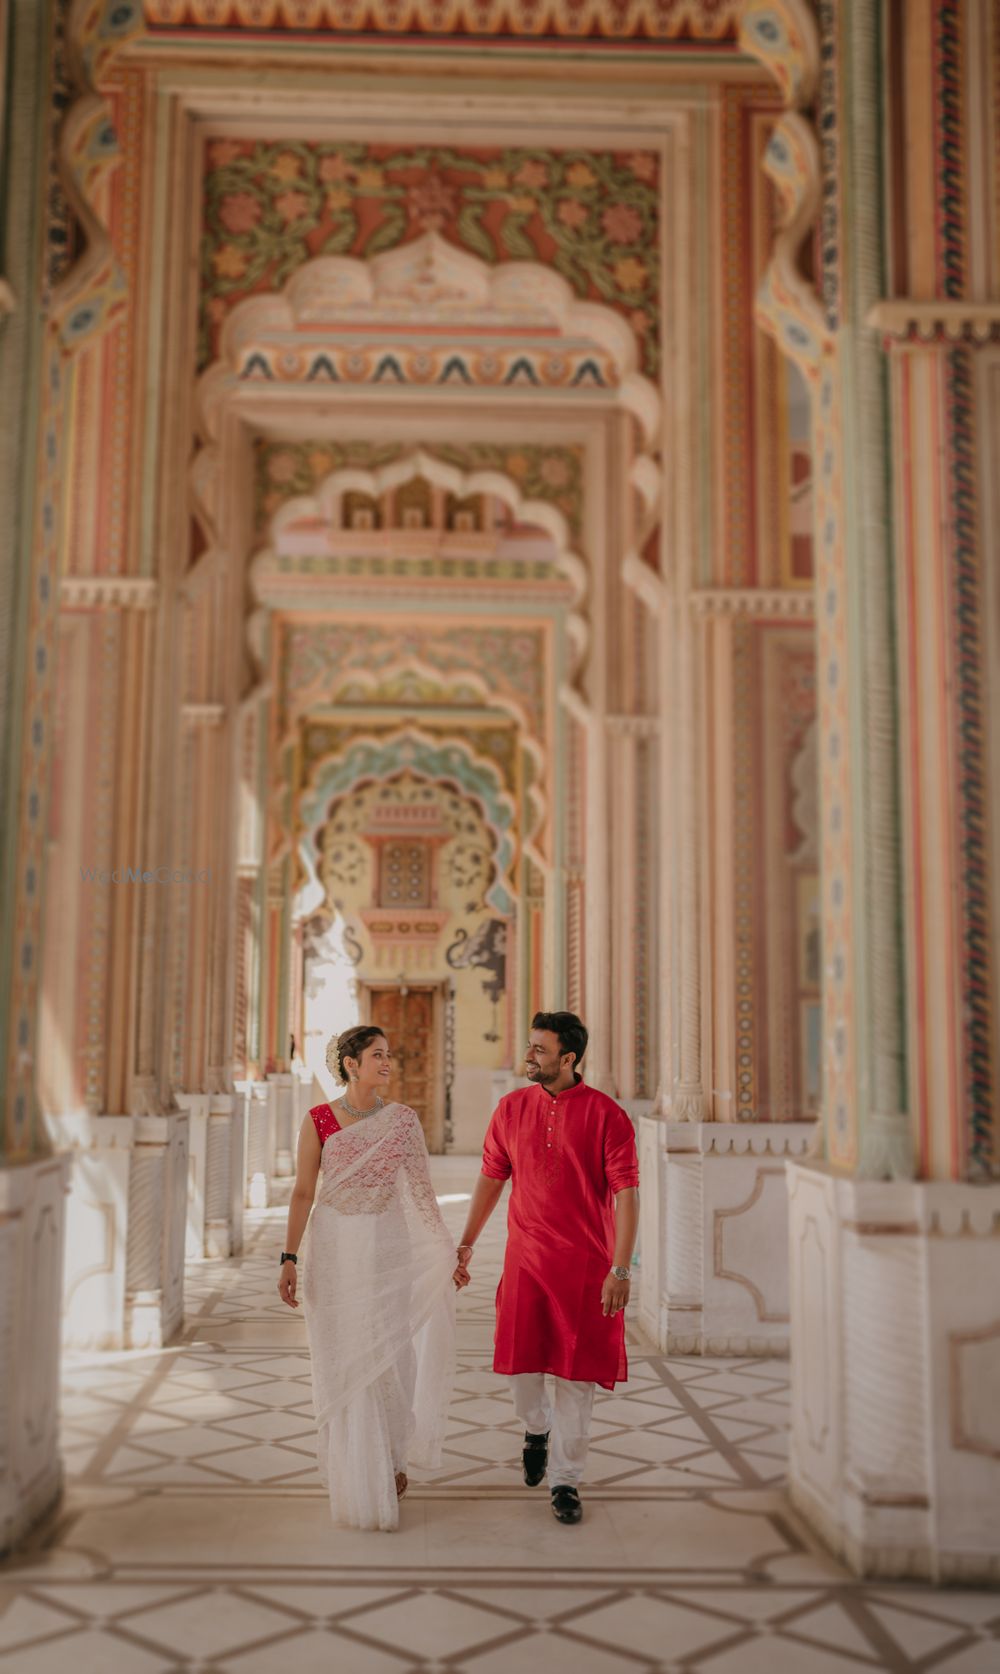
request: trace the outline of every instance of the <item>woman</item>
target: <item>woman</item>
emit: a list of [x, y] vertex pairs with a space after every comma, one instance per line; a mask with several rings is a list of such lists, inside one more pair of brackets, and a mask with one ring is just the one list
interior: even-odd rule
[[303, 1122], [278, 1288], [282, 1301], [298, 1308], [296, 1255], [313, 1207], [303, 1289], [310, 1346], [320, 1474], [329, 1491], [333, 1521], [361, 1528], [392, 1529], [398, 1527], [398, 1500], [406, 1490], [408, 1459], [427, 1467], [438, 1466], [454, 1369], [454, 1289], [469, 1281], [456, 1270], [457, 1255], [435, 1200], [419, 1117], [408, 1106], [382, 1100], [392, 1071], [389, 1044], [379, 1027], [361, 1025], [330, 1041], [326, 1062], [349, 1090], [337, 1103], [316, 1105]]

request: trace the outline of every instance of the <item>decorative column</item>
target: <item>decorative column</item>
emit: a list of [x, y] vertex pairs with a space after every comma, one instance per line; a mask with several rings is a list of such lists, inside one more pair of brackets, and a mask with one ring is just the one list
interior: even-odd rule
[[180, 591], [179, 612], [183, 622], [183, 686], [185, 697], [180, 710], [180, 750], [174, 800], [174, 846], [189, 886], [174, 895], [172, 950], [172, 1068], [176, 1102], [191, 1113], [192, 1134], [186, 1246], [191, 1257], [229, 1255], [241, 1248], [244, 1187], [244, 1099], [233, 1086], [233, 1023], [240, 952], [237, 936], [243, 906], [236, 869], [243, 811], [239, 797], [243, 714], [234, 706], [244, 646], [232, 623], [242, 621], [242, 600], [234, 566], [218, 546], [218, 482], [206, 468], [194, 480], [196, 507], [210, 549], [187, 575]]
[[647, 1101], [648, 1093], [640, 1084], [640, 1075], [651, 1048], [648, 1038], [651, 1013], [657, 998], [648, 950], [655, 933], [649, 896], [656, 886], [648, 829], [653, 792], [648, 780], [648, 755], [658, 744], [659, 718], [647, 715], [617, 714], [609, 717], [608, 726], [612, 742], [613, 793], [611, 803], [614, 890], [611, 940], [614, 1016], [614, 1074], [623, 1102], [634, 1109], [637, 1100]]
[[612, 976], [608, 950], [610, 923], [610, 856], [607, 748], [607, 729], [603, 719], [575, 688], [566, 685], [561, 690], [561, 702], [586, 735], [586, 770], [584, 920], [584, 1016], [591, 1034], [586, 1063], [587, 1080], [592, 1086], [614, 1094], [610, 1041]]
[[[825, 1028], [824, 1159], [790, 1162], [792, 1421], [789, 1488], [794, 1504], [859, 1573], [990, 1582], [1000, 1577], [1000, 1436], [994, 1392], [1000, 1379], [1000, 1195], [992, 1029], [995, 977], [988, 943], [998, 868], [987, 859], [999, 768], [980, 721], [993, 682], [986, 653], [996, 539], [977, 502], [977, 470], [991, 478], [1000, 459], [1000, 412], [977, 386], [968, 349], [998, 325], [995, 303], [1000, 277], [983, 218], [969, 210], [973, 191], [996, 202], [995, 111], [983, 112], [981, 68], [995, 51], [987, 9], [917, 1], [889, 14], [873, 0], [822, 6], [823, 301], [796, 264], [820, 201], [819, 147], [808, 116], [820, 58], [811, 14], [800, 4], [759, 4], [744, 13], [744, 44], [771, 66], [795, 111], [777, 126], [767, 160], [786, 215], [760, 302], [761, 316], [810, 381], [814, 429]], [[886, 302], [882, 289], [893, 281], [910, 294]], [[966, 112], [982, 133], [960, 132]], [[889, 346], [888, 382], [879, 331]]]
[[270, 1189], [269, 1160], [273, 1153], [273, 1135], [269, 1137], [271, 1102], [267, 1082], [260, 1079], [263, 942], [262, 931], [263, 787], [267, 778], [260, 741], [267, 736], [266, 700], [255, 691], [239, 706], [236, 733], [237, 766], [235, 776], [237, 785], [234, 928], [232, 941], [233, 1031], [233, 1062], [240, 1123], [243, 1129], [243, 1172], [240, 1190], [244, 1207], [267, 1207]]
[[673, 783], [676, 741], [671, 702], [672, 600], [660, 576], [634, 552], [626, 556], [622, 566], [622, 582], [640, 599], [653, 621], [658, 690], [657, 695], [657, 776], [660, 792], [654, 838], [659, 866], [657, 882], [657, 949], [658, 1026], [656, 1033], [656, 1058], [659, 1068], [655, 1107], [660, 1116], [671, 1116], [674, 1085], [680, 1072], [675, 1016], [676, 976], [677, 963], [675, 958], [677, 825], [675, 800], [664, 795], [664, 788]]
[[[152, 789], [163, 776], [163, 753], [154, 764], [154, 747], [162, 735], [153, 698], [169, 642], [153, 578], [70, 575], [61, 582], [61, 646], [54, 744], [56, 796], [51, 821], [51, 913], [47, 923], [45, 1046], [42, 1084], [51, 1130], [73, 1158], [65, 1291], [65, 1338], [78, 1347], [136, 1347], [165, 1342], [181, 1324], [183, 1309], [183, 1225], [187, 1201], [188, 1114], [164, 1109], [154, 1020], [162, 981], [161, 950], [171, 899], [193, 886], [171, 862], [159, 820], [162, 805]], [[62, 977], [78, 969], [87, 974], [79, 986]]]
[[[65, 257], [75, 240], [65, 237], [87, 188], [103, 193], [111, 153], [93, 142], [106, 128], [107, 110], [89, 85], [63, 121], [70, 89], [54, 5], [30, 0], [5, 0], [0, 31], [0, 199], [5, 270], [0, 276], [0, 501], [5, 509], [0, 531], [0, 1073], [3, 1121], [0, 1137], [0, 1235], [6, 1283], [0, 1310], [0, 1553], [7, 1552], [60, 1497], [62, 1475], [58, 1449], [59, 1336], [69, 1159], [52, 1154], [38, 1078], [45, 1056], [40, 1043], [47, 846], [50, 816], [59, 599], [57, 579], [64, 562], [65, 459], [76, 348], [92, 340], [122, 303], [110, 282], [112, 268], [99, 216], [89, 215], [85, 260], [67, 270]], [[78, 42], [81, 73], [91, 79], [99, 50], [92, 39]], [[63, 167], [57, 177], [56, 152], [63, 139]], [[125, 20], [118, 39], [135, 29]]]
[[[715, 615], [774, 613], [775, 595], [754, 589], [717, 595], [700, 580], [714, 573], [704, 542], [711, 538], [697, 516], [706, 464], [694, 444], [710, 379], [707, 372], [707, 328], [700, 330], [696, 220], [682, 191], [678, 194], [678, 245], [685, 251], [684, 276], [668, 335], [671, 475], [658, 512], [662, 528], [658, 569], [635, 549], [624, 561], [621, 578], [645, 605], [655, 626], [659, 680], [659, 801], [660, 1081], [656, 1116], [640, 1116], [642, 1278], [640, 1308], [644, 1326], [665, 1351], [715, 1354], [784, 1353], [789, 1332], [785, 1157], [804, 1154], [815, 1133], [812, 1122], [735, 1121], [735, 1100], [707, 1096], [734, 1085], [736, 1040], [718, 1026], [717, 1009], [728, 1022], [738, 1005], [734, 960], [712, 967], [727, 925], [726, 901], [713, 893], [723, 864], [711, 865], [718, 784], [706, 778], [719, 739], [708, 734], [706, 692], [715, 669], [708, 653]], [[694, 198], [696, 161], [708, 143], [693, 116], [687, 145], [690, 197]], [[747, 839], [735, 822], [748, 812], [729, 807], [736, 838]], [[718, 720], [718, 731], [732, 726], [732, 706]]]
[[[236, 1254], [241, 1246], [244, 1168], [242, 1102], [238, 1121], [233, 1118], [238, 1096], [231, 1082], [231, 981], [237, 954], [229, 928], [237, 907], [232, 858], [235, 813], [229, 768], [230, 744], [223, 704], [188, 702], [182, 710], [185, 787], [177, 802], [185, 815], [178, 839], [191, 883], [175, 898], [177, 1039], [184, 1044], [179, 1076], [183, 1091], [175, 1091], [175, 1101], [192, 1116], [191, 1173], [188, 1195], [188, 1253], [190, 1257]], [[232, 1191], [234, 1174], [239, 1182], [239, 1193]]]
[[700, 1122], [706, 1114], [702, 1072], [702, 998], [700, 890], [700, 872], [703, 847], [699, 830], [700, 791], [698, 774], [700, 718], [695, 654], [701, 640], [701, 625], [687, 607], [676, 612], [679, 629], [675, 636], [673, 666], [675, 670], [674, 703], [678, 794], [677, 929], [679, 963], [678, 1069], [671, 1100], [671, 1118], [677, 1122]]
[[613, 886], [609, 951], [612, 976], [612, 1061], [614, 1078], [622, 1100], [627, 1103], [635, 1097], [634, 1041], [635, 1037], [635, 962], [634, 958], [636, 907], [636, 776], [635, 739], [630, 717], [614, 715], [607, 720], [612, 743], [610, 767], [611, 790], [609, 808]]
[[[877, 303], [868, 318], [881, 335], [889, 366], [893, 429], [899, 441], [893, 481], [899, 556], [896, 596], [900, 673], [906, 911], [908, 1074], [919, 1168], [929, 1176], [986, 1182], [1000, 1176], [1000, 1123], [996, 1108], [995, 1008], [997, 905], [1000, 890], [995, 793], [991, 808], [990, 781], [1000, 765], [995, 718], [1000, 695], [996, 614], [1000, 593], [996, 482], [1000, 461], [1000, 302], [900, 299]], [[942, 798], [942, 762], [954, 764], [947, 799]]]
[[[9, 140], [0, 157], [0, 199], [5, 211], [2, 245], [8, 269], [0, 278], [0, 383], [6, 395], [0, 415], [0, 499], [6, 510], [0, 526], [0, 1027], [0, 1073], [6, 1088], [0, 1143], [0, 1254], [6, 1279], [0, 1309], [0, 1555], [6, 1554], [58, 1500], [62, 1487], [59, 1429], [60, 1322], [69, 1159], [52, 1154], [35, 1083], [35, 1031], [38, 1025], [37, 984], [41, 961], [40, 922], [22, 919], [25, 902], [37, 910], [41, 895], [46, 806], [38, 797], [47, 780], [50, 728], [46, 703], [24, 701], [32, 651], [36, 679], [51, 667], [56, 605], [55, 584], [66, 369], [51, 336], [46, 344], [45, 295], [48, 281], [39, 258], [51, 135], [38, 122], [39, 89], [50, 94], [51, 7], [15, 0], [3, 10], [4, 31], [0, 38], [0, 114]], [[36, 766], [23, 781], [37, 854], [20, 847], [15, 765], [23, 745], [14, 719], [20, 711], [30, 726]], [[4, 110], [4, 88], [10, 90], [10, 110]]]

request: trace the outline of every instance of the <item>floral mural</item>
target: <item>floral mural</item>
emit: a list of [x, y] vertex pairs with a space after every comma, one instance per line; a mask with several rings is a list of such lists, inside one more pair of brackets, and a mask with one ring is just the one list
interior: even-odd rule
[[577, 296], [609, 305], [625, 316], [639, 341], [643, 371], [655, 376], [659, 363], [659, 159], [655, 152], [538, 151], [522, 148], [395, 147], [354, 142], [257, 141], [226, 137], [208, 141], [206, 162], [201, 273], [200, 366], [217, 354], [220, 327], [236, 302], [254, 293], [280, 290], [294, 271], [312, 257], [337, 254], [368, 258], [434, 230], [489, 263], [514, 260], [543, 261], [567, 279]]

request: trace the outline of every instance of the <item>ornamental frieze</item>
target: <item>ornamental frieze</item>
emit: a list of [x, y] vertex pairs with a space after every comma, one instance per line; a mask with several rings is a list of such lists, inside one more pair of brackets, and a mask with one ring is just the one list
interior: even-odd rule
[[714, 43], [731, 43], [737, 31], [744, 0], [600, 0], [295, 0], [293, 0], [143, 0], [147, 26], [157, 35], [183, 29], [319, 32], [332, 36], [463, 37], [474, 51], [479, 37], [530, 41], [548, 37], [585, 43], [609, 40], [667, 44], [682, 38]]
[[[270, 520], [288, 498], [311, 495], [327, 477], [344, 468], [372, 471], [404, 457], [409, 450], [405, 443], [274, 440], [257, 438], [254, 456], [254, 512], [256, 536], [263, 539]], [[578, 540], [582, 522], [583, 479], [582, 474], [583, 450], [580, 446], [559, 445], [474, 443], [466, 445], [436, 443], [423, 449], [427, 454], [467, 474], [477, 471], [498, 471], [516, 483], [524, 499], [552, 503], [566, 519], [574, 543]]]
[[[625, 319], [639, 345], [641, 371], [654, 377], [659, 365], [659, 155], [654, 151], [610, 152], [516, 148], [397, 147], [356, 142], [256, 141], [226, 136], [208, 142], [204, 182], [199, 363], [202, 368], [219, 355], [221, 328], [237, 303], [251, 296], [280, 290], [298, 269], [319, 256], [347, 256], [367, 260], [433, 233], [489, 264], [526, 261], [543, 263], [563, 277], [578, 300], [605, 303]], [[542, 382], [565, 382], [595, 373], [575, 367], [536, 374]], [[403, 381], [435, 381], [446, 366], [417, 369], [410, 359]], [[513, 370], [500, 354], [492, 381], [502, 382]], [[337, 364], [337, 377], [349, 375]]]

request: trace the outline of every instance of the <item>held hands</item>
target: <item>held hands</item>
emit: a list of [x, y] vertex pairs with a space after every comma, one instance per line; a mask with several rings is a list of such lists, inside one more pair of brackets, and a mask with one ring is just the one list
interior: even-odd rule
[[452, 1278], [456, 1288], [459, 1290], [471, 1283], [468, 1265], [472, 1252], [472, 1245], [465, 1244], [459, 1246], [456, 1251], [457, 1265]]
[[603, 1283], [601, 1296], [602, 1312], [605, 1316], [613, 1316], [625, 1308], [629, 1298], [630, 1290], [630, 1281], [617, 1279], [610, 1271]]
[[298, 1308], [299, 1303], [296, 1299], [297, 1267], [292, 1261], [286, 1261], [281, 1266], [277, 1288], [282, 1301], [292, 1308]]

